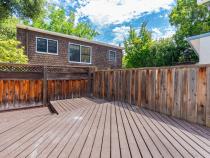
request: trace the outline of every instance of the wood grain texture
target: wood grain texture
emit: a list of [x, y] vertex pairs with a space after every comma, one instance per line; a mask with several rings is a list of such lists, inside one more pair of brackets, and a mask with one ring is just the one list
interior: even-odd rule
[[[99, 71], [94, 72], [94, 76], [98, 76], [93, 83], [95, 89], [97, 89], [97, 93], [95, 90], [94, 96], [101, 98], [108, 98], [111, 100], [115, 100], [122, 101], [162, 113], [186, 120], [192, 122], [200, 124], [209, 126], [210, 118], [210, 93], [209, 89], [210, 85], [210, 68], [203, 66], [189, 67], [176, 67], [154, 68], [127, 69]], [[108, 75], [106, 80], [101, 79], [104, 73]], [[100, 88], [99, 83], [103, 83], [106, 88]], [[100, 95], [103, 91], [103, 97]]]

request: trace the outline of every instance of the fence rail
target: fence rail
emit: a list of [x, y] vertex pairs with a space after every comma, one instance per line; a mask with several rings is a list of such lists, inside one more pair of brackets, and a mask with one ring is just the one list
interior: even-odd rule
[[94, 72], [93, 83], [93, 94], [95, 97], [104, 98], [111, 100], [118, 100], [123, 101], [143, 107], [152, 110], [196, 123], [204, 125], [210, 126], [210, 65], [202, 65], [204, 66], [174, 67], [155, 68], [137, 69], [98, 71]]
[[0, 111], [5, 110], [16, 109], [35, 106], [39, 106], [47, 104], [51, 100], [63, 99], [86, 96], [90, 93], [91, 85], [90, 74], [93, 68], [91, 67], [81, 67], [75, 66], [77, 67], [67, 66], [55, 66], [33, 65], [9, 64], [0, 64]]
[[90, 96], [91, 92], [96, 97], [105, 99], [122, 101], [137, 105], [152, 110], [196, 123], [204, 125], [210, 126], [210, 65], [202, 65], [154, 68], [128, 69], [111, 70], [101, 71], [103, 70], [95, 71], [93, 67], [71, 67], [34, 65], [0, 64], [0, 111], [5, 110], [22, 108], [35, 106], [46, 105], [49, 101], [54, 100], [71, 98], [75, 97]]

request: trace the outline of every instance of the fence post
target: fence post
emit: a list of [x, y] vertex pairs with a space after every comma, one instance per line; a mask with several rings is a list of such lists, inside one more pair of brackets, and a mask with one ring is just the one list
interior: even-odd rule
[[47, 100], [48, 102], [47, 97], [48, 88], [47, 83], [47, 67], [48, 66], [44, 65], [43, 72], [43, 105], [47, 105]]
[[92, 82], [92, 71], [91, 67], [89, 67], [88, 72], [88, 79], [87, 92], [87, 96], [90, 97], [92, 96], [91, 90]]
[[88, 97], [92, 97], [93, 95], [93, 77], [92, 79], [93, 75], [92, 76], [93, 72], [97, 69], [94, 67], [89, 67], [88, 74], [88, 79], [87, 92], [88, 94], [87, 95]]

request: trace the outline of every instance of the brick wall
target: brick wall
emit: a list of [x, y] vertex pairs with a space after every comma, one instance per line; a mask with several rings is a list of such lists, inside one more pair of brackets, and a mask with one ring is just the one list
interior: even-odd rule
[[[92, 65], [96, 66], [100, 69], [107, 68], [121, 68], [122, 66], [122, 50], [114, 48], [99, 45], [86, 42], [79, 41], [66, 38], [57, 36], [50, 35], [42, 33], [27, 30], [23, 29], [17, 28], [17, 38], [22, 44], [25, 48], [25, 52], [26, 52], [29, 58], [29, 63], [34, 64], [39, 64], [60, 65], [91, 65], [89, 64], [80, 64], [70, 63], [68, 60], [68, 44], [71, 43], [79, 44], [89, 46], [93, 47], [92, 48]], [[46, 54], [36, 53], [36, 37], [50, 38], [51, 39], [58, 40], [58, 55]], [[108, 58], [109, 50], [117, 51], [116, 52], [116, 61], [109, 61]]]

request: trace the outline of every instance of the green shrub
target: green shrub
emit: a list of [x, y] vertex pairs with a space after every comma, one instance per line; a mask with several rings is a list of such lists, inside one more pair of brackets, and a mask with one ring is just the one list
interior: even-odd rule
[[7, 63], [19, 63], [24, 64], [28, 62], [28, 58], [24, 53], [24, 48], [20, 46], [20, 42], [16, 40], [12, 39], [6, 39], [8, 40], [0, 39], [0, 62]]

